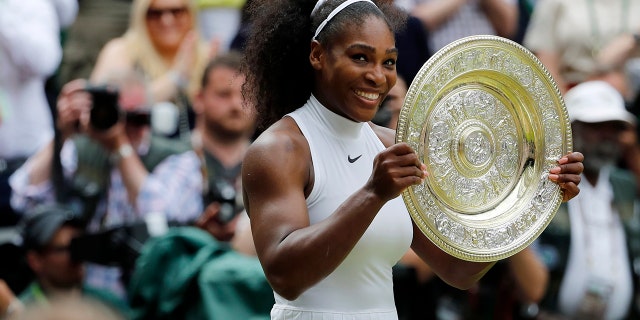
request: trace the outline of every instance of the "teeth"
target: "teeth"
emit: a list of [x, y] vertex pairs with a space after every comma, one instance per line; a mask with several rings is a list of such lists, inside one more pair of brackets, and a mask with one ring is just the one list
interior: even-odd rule
[[374, 100], [378, 99], [380, 94], [378, 93], [368, 93], [363, 91], [355, 90], [355, 93], [360, 96], [370, 100]]

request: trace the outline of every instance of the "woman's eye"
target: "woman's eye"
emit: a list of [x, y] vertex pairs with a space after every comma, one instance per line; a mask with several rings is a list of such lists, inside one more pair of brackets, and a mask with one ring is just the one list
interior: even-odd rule
[[352, 59], [356, 61], [360, 61], [365, 62], [367, 61], [366, 56], [361, 54], [357, 54], [357, 55], [352, 56]]
[[396, 59], [389, 59], [384, 62], [384, 64], [388, 66], [391, 66], [396, 65]]

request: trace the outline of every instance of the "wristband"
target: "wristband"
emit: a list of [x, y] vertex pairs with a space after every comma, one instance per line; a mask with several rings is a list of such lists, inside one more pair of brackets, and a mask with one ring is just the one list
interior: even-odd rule
[[126, 143], [127, 144], [123, 144], [116, 150], [111, 154], [110, 159], [112, 163], [116, 164], [118, 163], [123, 159], [133, 155], [134, 151], [133, 148], [130, 144]]

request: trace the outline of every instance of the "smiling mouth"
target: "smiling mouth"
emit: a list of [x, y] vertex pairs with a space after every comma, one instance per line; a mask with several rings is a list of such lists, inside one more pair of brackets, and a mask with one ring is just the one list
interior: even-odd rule
[[356, 94], [357, 95], [364, 98], [368, 100], [377, 100], [380, 96], [380, 94], [378, 93], [369, 93], [362, 91], [358, 90], [354, 90]]

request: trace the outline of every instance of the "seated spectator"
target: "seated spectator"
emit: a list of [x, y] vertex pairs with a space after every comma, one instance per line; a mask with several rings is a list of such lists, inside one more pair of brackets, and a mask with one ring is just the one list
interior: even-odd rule
[[546, 0], [537, 2], [532, 13], [530, 22], [524, 35], [523, 44], [536, 55], [549, 71], [556, 81], [561, 92], [564, 93], [572, 87], [585, 81], [596, 80], [606, 81], [622, 93], [626, 101], [634, 97], [625, 74], [625, 63], [632, 57], [640, 57], [640, 42], [636, 35], [640, 32], [640, 20], [634, 18], [634, 13], [640, 12], [640, 2], [624, 0], [598, 1], [580, 1]]
[[507, 38], [515, 38], [518, 27], [518, 5], [517, 0], [396, 0], [397, 4], [406, 9], [422, 21], [429, 33], [429, 45], [434, 53], [450, 43], [467, 36], [488, 34], [501, 36]]
[[[129, 73], [113, 80], [109, 88], [117, 89], [118, 94], [111, 96], [109, 89], [94, 91], [94, 97], [88, 94], [86, 81], [80, 80], [71, 82], [64, 86], [58, 101], [58, 123], [62, 144], [61, 150], [56, 149], [53, 142], [32, 157], [11, 178], [11, 185], [15, 191], [11, 203], [21, 210], [30, 208], [37, 204], [57, 201], [73, 203], [87, 220], [89, 231], [94, 232], [144, 219], [150, 214], [159, 213], [166, 219], [184, 223], [194, 220], [202, 212], [200, 163], [196, 154], [188, 150], [189, 146], [176, 141], [155, 136], [150, 133], [146, 82], [135, 73]], [[117, 293], [124, 294], [119, 272], [88, 266], [88, 282], [99, 287], [109, 287]], [[109, 110], [115, 106], [121, 110], [122, 116], [115, 115], [113, 123], [105, 123], [108, 117], [92, 117], [96, 110]], [[59, 159], [60, 173], [53, 165], [55, 159]]]
[[90, 79], [94, 82], [103, 82], [114, 73], [129, 72], [133, 70], [141, 71], [150, 82], [150, 104], [169, 100], [178, 106], [180, 113], [178, 132], [172, 135], [187, 139], [189, 131], [193, 126], [193, 114], [190, 108], [191, 99], [197, 90], [202, 71], [210, 55], [217, 52], [217, 42], [213, 43], [210, 49], [199, 37], [197, 18], [197, 8], [193, 0], [135, 0], [132, 5], [130, 24], [125, 34], [108, 42], [99, 55]]
[[84, 266], [82, 262], [73, 260], [70, 246], [72, 239], [83, 232], [84, 224], [82, 220], [67, 207], [59, 205], [44, 205], [38, 207], [26, 216], [23, 226], [23, 243], [28, 264], [35, 274], [35, 281], [29, 286], [19, 296], [20, 301], [27, 306], [34, 304], [48, 304], [51, 299], [77, 297], [81, 296], [99, 301], [125, 316], [128, 311], [126, 303], [110, 293], [83, 283], [84, 273]]
[[638, 285], [640, 271], [637, 267], [640, 260], [640, 232], [638, 202], [640, 195], [638, 184], [640, 172], [623, 169], [617, 163], [627, 161], [636, 165], [640, 162], [640, 155], [635, 128], [638, 122], [634, 115], [626, 111], [622, 95], [611, 85], [604, 81], [588, 81], [571, 88], [564, 97], [571, 123], [574, 147], [582, 151], [585, 157], [580, 194], [571, 201], [561, 205], [557, 213], [539, 238], [539, 252], [550, 272], [549, 287], [541, 304], [542, 315], [554, 319], [638, 319], [640, 315], [640, 292]]
[[220, 42], [220, 52], [229, 52], [234, 37], [238, 32], [240, 28], [242, 20], [242, 10], [247, 0], [198, 0], [199, 24], [200, 31], [204, 38], [208, 41], [216, 39]]
[[192, 227], [175, 228], [163, 236], [151, 240], [146, 244], [134, 270], [129, 293], [131, 304], [135, 312], [134, 319], [235, 319], [242, 320], [257, 317], [267, 318], [274, 301], [273, 294], [255, 254], [248, 217], [243, 210], [240, 182], [240, 166], [255, 128], [255, 117], [252, 108], [243, 105], [243, 97], [241, 91], [245, 78], [241, 71], [242, 55], [233, 52], [219, 56], [211, 61], [205, 70], [202, 81], [202, 89], [198, 92], [194, 105], [198, 115], [194, 147], [202, 158], [203, 180], [208, 190], [203, 197], [206, 208]]
[[8, 181], [12, 173], [23, 164], [26, 159], [47, 143], [54, 135], [52, 116], [45, 92], [45, 80], [54, 73], [60, 62], [62, 55], [59, 33], [61, 29], [72, 21], [77, 11], [77, 0], [35, 0], [31, 1], [9, 0], [0, 2], [0, 226], [14, 226], [19, 219], [20, 213], [14, 211], [10, 204], [11, 190]]

